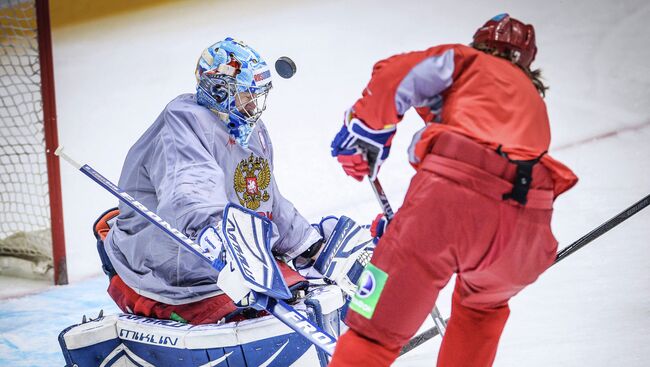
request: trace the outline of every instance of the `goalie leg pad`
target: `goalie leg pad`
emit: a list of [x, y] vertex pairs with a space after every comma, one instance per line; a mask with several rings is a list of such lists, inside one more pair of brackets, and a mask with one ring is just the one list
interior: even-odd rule
[[[161, 320], [126, 314], [108, 316], [67, 328], [60, 333], [59, 340], [67, 366], [180, 366], [259, 366], [280, 367], [304, 365], [315, 366], [325, 366], [328, 360], [306, 339], [293, 331], [273, 316], [217, 325], [190, 325], [169, 320]], [[340, 321], [339, 312], [344, 301], [338, 287], [331, 285], [318, 288], [307, 295], [303, 301], [294, 306], [297, 310], [328, 331], [340, 330], [341, 326], [335, 324]]]
[[269, 366], [316, 365], [320, 364], [315, 348], [303, 337], [293, 332], [272, 316], [232, 324], [192, 326], [171, 321], [151, 319], [138, 316], [121, 314], [110, 316], [66, 329], [61, 334], [59, 339], [66, 362], [66, 367], [79, 366], [97, 367], [102, 366], [174, 367], [203, 366]]

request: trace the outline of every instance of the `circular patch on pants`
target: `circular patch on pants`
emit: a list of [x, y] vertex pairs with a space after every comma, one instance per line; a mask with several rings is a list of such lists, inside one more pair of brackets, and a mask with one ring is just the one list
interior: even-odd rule
[[350, 303], [350, 309], [369, 319], [371, 318], [373, 314], [388, 277], [387, 273], [373, 265], [371, 262], [366, 267], [359, 278], [357, 291]]
[[364, 270], [360, 277], [359, 286], [358, 290], [356, 295], [360, 298], [366, 298], [370, 296], [374, 292], [375, 286], [376, 281], [372, 272], [367, 270]]

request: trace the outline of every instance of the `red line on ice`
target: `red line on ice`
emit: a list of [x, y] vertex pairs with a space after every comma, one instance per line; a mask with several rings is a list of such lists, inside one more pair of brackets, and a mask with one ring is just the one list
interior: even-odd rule
[[568, 149], [588, 143], [599, 140], [616, 136], [623, 132], [634, 131], [640, 130], [650, 126], [650, 120], [640, 124], [627, 126], [614, 130], [583, 139], [573, 142], [565, 144], [559, 146], [554, 148], [553, 151], [556, 151]]

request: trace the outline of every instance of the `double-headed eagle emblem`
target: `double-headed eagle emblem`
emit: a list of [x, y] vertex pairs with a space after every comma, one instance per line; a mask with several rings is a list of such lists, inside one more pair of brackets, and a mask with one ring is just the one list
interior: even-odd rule
[[240, 205], [252, 210], [257, 210], [260, 206], [261, 202], [265, 202], [269, 200], [270, 196], [267, 190], [271, 180], [271, 173], [268, 161], [260, 157], [256, 157], [251, 153], [250, 157], [243, 160], [237, 165], [234, 176], [234, 186]]

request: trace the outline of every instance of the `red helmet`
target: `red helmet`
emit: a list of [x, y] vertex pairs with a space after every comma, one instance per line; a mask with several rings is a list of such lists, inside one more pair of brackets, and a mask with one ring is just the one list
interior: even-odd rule
[[532, 25], [525, 24], [518, 20], [510, 17], [508, 13], [504, 13], [496, 16], [489, 20], [480, 28], [475, 33], [473, 37], [473, 45], [483, 44], [490, 48], [500, 52], [506, 53], [510, 52], [513, 57], [512, 61], [524, 68], [529, 68], [535, 57], [537, 50], [535, 39], [535, 33]]

